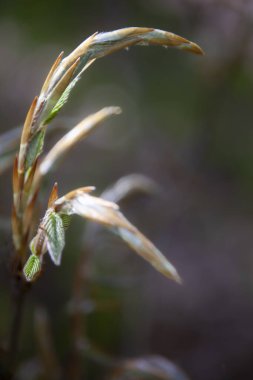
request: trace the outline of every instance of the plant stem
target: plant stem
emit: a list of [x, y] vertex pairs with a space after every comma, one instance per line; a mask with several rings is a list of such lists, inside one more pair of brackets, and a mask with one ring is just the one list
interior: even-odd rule
[[23, 278], [19, 274], [14, 278], [13, 301], [13, 313], [10, 328], [9, 342], [8, 357], [8, 366], [12, 372], [16, 364], [19, 345], [23, 315], [24, 311], [25, 297], [27, 292], [30, 287], [29, 284], [24, 282]]
[[82, 251], [76, 270], [74, 278], [73, 290], [73, 294], [72, 301], [74, 310], [71, 319], [72, 324], [71, 328], [72, 336], [72, 346], [71, 359], [69, 367], [69, 377], [73, 380], [79, 380], [84, 374], [82, 362], [83, 360], [80, 346], [81, 342], [85, 341], [86, 336], [85, 325], [85, 317], [81, 311], [80, 306], [85, 297], [85, 292], [87, 295], [89, 288], [89, 283], [86, 275], [89, 264], [90, 252], [88, 248]]

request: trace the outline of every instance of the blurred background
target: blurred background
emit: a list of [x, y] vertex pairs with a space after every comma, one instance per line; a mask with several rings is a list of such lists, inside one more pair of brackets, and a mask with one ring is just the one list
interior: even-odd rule
[[[18, 1], [0, 2], [0, 134], [21, 125], [34, 95], [39, 93], [43, 80], [56, 57], [63, 49], [66, 55], [84, 39], [96, 31], [107, 31], [127, 26], [149, 26], [174, 32], [200, 44], [207, 54], [203, 58], [172, 49], [135, 47], [99, 60], [85, 72], [69, 101], [54, 122], [55, 130], [46, 140], [47, 149], [68, 129], [90, 113], [109, 105], [121, 105], [123, 113], [99, 128], [93, 135], [73, 149], [44, 183], [41, 195], [41, 217], [44, 212], [48, 195], [54, 182], [58, 182], [60, 194], [80, 186], [96, 185], [98, 195], [123, 176], [133, 173], [145, 174], [159, 185], [159, 192], [147, 195], [137, 195], [122, 202], [121, 206], [126, 216], [158, 246], [177, 268], [183, 279], [183, 285], [179, 286], [165, 279], [115, 238], [103, 230], [75, 219], [67, 234], [67, 243], [61, 267], [57, 268], [47, 261], [43, 275], [30, 292], [26, 305], [17, 379], [57, 379], [61, 370], [71, 380], [76, 370], [83, 379], [103, 379], [112, 371], [115, 360], [158, 354], [172, 361], [193, 380], [233, 380], [253, 378], [252, 354], [253, 350], [253, 144], [252, 114], [253, 80], [253, 2], [244, 0], [202, 0], [66, 1]], [[9, 285], [7, 275], [8, 259], [12, 249], [10, 225], [11, 195], [11, 168], [0, 175], [0, 259], [1, 263], [0, 314], [0, 341], [4, 348], [10, 316]], [[76, 339], [79, 343], [78, 360], [73, 355]], [[85, 268], [80, 279], [80, 267]], [[83, 300], [76, 305], [77, 296]], [[44, 351], [51, 353], [48, 360]], [[43, 344], [43, 336], [49, 338]]]

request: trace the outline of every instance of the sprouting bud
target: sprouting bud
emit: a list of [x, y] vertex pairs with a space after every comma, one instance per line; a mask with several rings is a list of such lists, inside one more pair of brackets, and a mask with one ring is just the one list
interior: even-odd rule
[[42, 257], [43, 256], [38, 256], [34, 254], [32, 254], [28, 259], [23, 269], [23, 272], [25, 277], [28, 282], [34, 281], [37, 278], [41, 271]]

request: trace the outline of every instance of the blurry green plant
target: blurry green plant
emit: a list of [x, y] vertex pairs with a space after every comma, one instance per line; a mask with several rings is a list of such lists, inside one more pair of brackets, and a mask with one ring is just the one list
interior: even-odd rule
[[[106, 119], [121, 112], [120, 107], [106, 107], [94, 114], [87, 117], [60, 139], [52, 149], [41, 159], [44, 147], [44, 141], [48, 126], [68, 100], [71, 92], [87, 68], [97, 59], [121, 49], [134, 45], [160, 45], [165, 47], [169, 46], [199, 54], [204, 54], [198, 45], [172, 33], [150, 28], [142, 28], [132, 27], [105, 33], [95, 33], [83, 42], [63, 60], [63, 52], [59, 55], [52, 67], [43, 85], [40, 93], [33, 101], [27, 115], [21, 135], [21, 139], [13, 170], [13, 199], [12, 222], [13, 240], [15, 248], [15, 256], [13, 260], [13, 275], [18, 289], [17, 296], [17, 306], [12, 325], [9, 351], [13, 362], [17, 348], [22, 301], [28, 283], [33, 282], [38, 278], [41, 272], [44, 255], [48, 252], [54, 264], [60, 265], [62, 254], [65, 244], [65, 231], [73, 214], [77, 214], [86, 219], [94, 221], [106, 227], [119, 236], [135, 251], [165, 276], [180, 283], [181, 280], [175, 268], [157, 248], [135, 227], [124, 217], [115, 203], [111, 201], [96, 197], [90, 194], [94, 187], [85, 187], [74, 190], [59, 198], [57, 184], [55, 184], [48, 201], [48, 207], [33, 239], [31, 239], [36, 219], [36, 208], [39, 190], [43, 179], [53, 167], [58, 160], [79, 141], [85, 138], [102, 122]], [[3, 155], [0, 150], [0, 163], [3, 171], [11, 161], [17, 141], [17, 129], [12, 138], [5, 135], [6, 149], [1, 147]], [[28, 246], [31, 251], [31, 256], [27, 259]]]

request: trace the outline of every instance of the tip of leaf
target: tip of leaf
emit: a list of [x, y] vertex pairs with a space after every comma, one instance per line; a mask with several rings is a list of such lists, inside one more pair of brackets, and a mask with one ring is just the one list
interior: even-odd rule
[[48, 208], [52, 207], [54, 203], [58, 198], [58, 184], [56, 181], [55, 183], [52, 190], [50, 195], [49, 197], [48, 204]]
[[122, 109], [118, 106], [113, 106], [109, 108], [111, 109], [111, 110], [114, 114], [118, 114], [117, 115], [122, 113]]
[[174, 279], [179, 285], [183, 285], [183, 281], [182, 278], [177, 274], [179, 273], [177, 273]]
[[162, 273], [167, 277], [172, 280], [181, 285], [183, 284], [183, 282], [177, 271], [175, 267], [168, 262], [167, 261], [167, 265], [164, 266], [164, 270], [161, 270]]
[[205, 55], [205, 53], [203, 49], [197, 44], [192, 42], [189, 43], [181, 46], [181, 49], [184, 50], [189, 51], [197, 55]]

